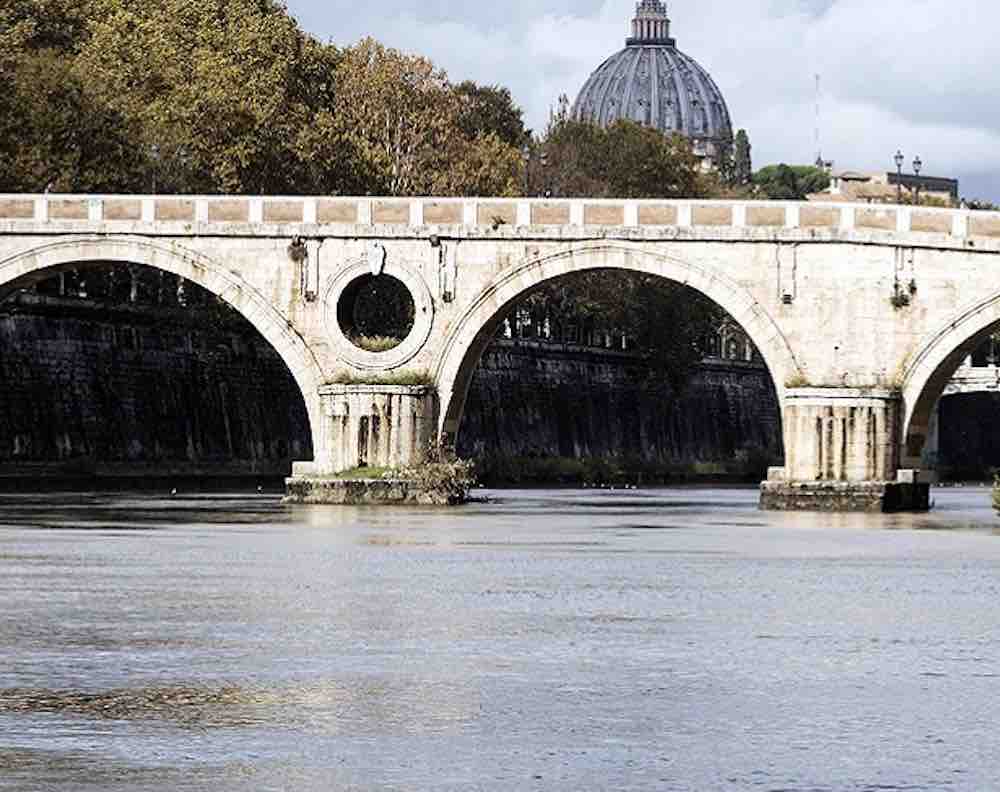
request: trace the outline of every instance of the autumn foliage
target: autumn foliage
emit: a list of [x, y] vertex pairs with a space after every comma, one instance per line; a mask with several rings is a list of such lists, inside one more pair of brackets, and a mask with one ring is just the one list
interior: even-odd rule
[[[522, 166], [519, 143], [509, 141], [509, 120], [520, 124], [520, 114], [503, 90], [466, 83], [456, 87], [426, 59], [401, 53], [368, 39], [343, 50], [306, 35], [280, 3], [266, 0], [9, 0], [0, 5], [0, 191], [101, 191], [201, 193], [450, 195], [513, 194], [521, 183]], [[506, 125], [493, 129], [476, 121], [480, 108], [496, 110], [489, 101], [506, 97]]]

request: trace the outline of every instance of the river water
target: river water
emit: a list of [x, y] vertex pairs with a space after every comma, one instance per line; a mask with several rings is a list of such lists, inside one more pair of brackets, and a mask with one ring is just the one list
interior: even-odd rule
[[1000, 707], [1000, 526], [984, 489], [939, 492], [933, 515], [896, 517], [761, 514], [751, 490], [691, 490], [632, 492], [502, 492], [491, 503], [451, 511], [284, 507], [273, 498], [3, 497], [0, 506], [0, 785], [3, 790], [566, 790], [989, 790], [1000, 784], [1000, 753], [994, 748]]

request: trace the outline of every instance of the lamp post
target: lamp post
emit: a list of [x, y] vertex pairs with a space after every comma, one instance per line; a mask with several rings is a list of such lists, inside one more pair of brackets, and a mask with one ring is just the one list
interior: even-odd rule
[[919, 205], [920, 191], [920, 185], [919, 178], [923, 164], [921, 159], [918, 155], [913, 162], [914, 173], [918, 178], [915, 184], [915, 194], [914, 205]]
[[160, 153], [159, 145], [153, 144], [150, 149], [150, 154], [152, 162], [152, 190], [151, 194], [155, 195], [157, 192], [157, 172], [159, 167]]
[[902, 169], [905, 159], [904, 155], [902, 154], [901, 150], [897, 150], [894, 160], [897, 168], [897, 204], [902, 204]]

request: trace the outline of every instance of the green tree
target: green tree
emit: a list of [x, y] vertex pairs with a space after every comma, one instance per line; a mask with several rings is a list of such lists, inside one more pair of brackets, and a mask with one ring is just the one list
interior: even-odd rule
[[519, 149], [529, 140], [530, 135], [524, 127], [523, 112], [514, 102], [509, 89], [498, 85], [482, 86], [470, 81], [465, 81], [456, 85], [454, 89], [460, 101], [458, 125], [467, 138], [471, 140], [494, 133], [500, 141]]
[[0, 113], [0, 191], [21, 192], [39, 192], [48, 188], [58, 192], [111, 192], [128, 191], [143, 172], [143, 163], [130, 137], [127, 124], [119, 114], [94, 101], [81, 83], [70, 62], [51, 49], [23, 55], [17, 61], [18, 78], [3, 95], [0, 105], [6, 111]]
[[740, 129], [736, 135], [733, 159], [733, 178], [732, 183], [736, 186], [744, 186], [750, 184], [753, 178], [752, 161], [752, 148], [746, 130]]
[[460, 195], [511, 194], [517, 188], [520, 165], [519, 151], [495, 130], [471, 123], [472, 116], [468, 114], [470, 87], [457, 91], [448, 81], [446, 75], [426, 59], [396, 51], [369, 39], [346, 51], [337, 72], [338, 86], [334, 127], [350, 143], [368, 183], [368, 192], [392, 195]]
[[305, 36], [282, 6], [270, 0], [148, 0], [140, 6], [121, 0], [93, 0], [97, 10], [90, 26], [91, 35], [77, 58], [76, 67], [100, 101], [135, 124], [136, 143], [148, 157], [149, 169], [158, 175], [161, 191], [211, 191], [257, 193], [298, 192], [309, 188], [310, 172], [296, 152], [301, 134], [313, 119], [316, 102], [332, 101], [333, 69], [337, 61], [336, 52]]
[[429, 60], [395, 51], [369, 39], [343, 51], [306, 36], [278, 0], [8, 0], [0, 3], [0, 190], [39, 190], [51, 183], [55, 189], [175, 192], [289, 194], [516, 194], [523, 170], [518, 147], [526, 137], [520, 112], [505, 88], [465, 83], [455, 87]]
[[41, 50], [52, 50], [60, 52], [75, 52], [88, 35], [87, 21], [90, 15], [90, 0], [6, 0], [0, 7], [0, 61], [15, 58], [20, 55]]
[[518, 303], [508, 314], [513, 323], [519, 315], [530, 315], [536, 328], [547, 325], [558, 339], [570, 325], [583, 329], [586, 334], [595, 332], [628, 337], [632, 350], [646, 355], [656, 377], [665, 377], [676, 391], [682, 390], [695, 366], [703, 360], [706, 352], [706, 341], [719, 327], [725, 314], [716, 304], [698, 292], [658, 276], [626, 271], [594, 270], [551, 281]]
[[583, 196], [615, 198], [675, 198], [698, 197], [704, 190], [699, 163], [688, 140], [678, 135], [665, 135], [656, 130], [629, 120], [618, 120], [606, 129], [588, 121], [581, 121], [569, 118], [564, 105], [554, 116], [545, 137], [538, 146], [540, 156], [533, 157], [529, 183], [536, 188], [531, 192], [541, 192], [563, 197]]
[[765, 166], [753, 175], [753, 184], [762, 196], [772, 200], [804, 200], [808, 195], [828, 189], [830, 182], [829, 174], [823, 169], [813, 166], [791, 166], [784, 164]]

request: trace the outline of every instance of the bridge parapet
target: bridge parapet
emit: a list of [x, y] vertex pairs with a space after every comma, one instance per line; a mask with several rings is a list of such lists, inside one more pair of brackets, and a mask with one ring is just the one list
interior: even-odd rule
[[838, 234], [892, 235], [900, 242], [920, 243], [945, 240], [965, 244], [969, 239], [997, 240], [1000, 245], [1000, 213], [863, 204], [753, 201], [568, 199], [187, 196], [47, 195], [0, 195], [0, 229], [46, 231], [110, 229], [175, 232], [180, 226], [218, 235], [263, 234], [323, 234], [331, 236], [402, 236], [429, 235], [444, 231], [450, 234], [505, 237], [530, 231], [544, 235], [601, 236], [653, 232], [698, 230], [700, 236], [732, 236], [776, 235], [793, 230], [822, 239]]

